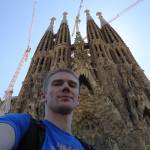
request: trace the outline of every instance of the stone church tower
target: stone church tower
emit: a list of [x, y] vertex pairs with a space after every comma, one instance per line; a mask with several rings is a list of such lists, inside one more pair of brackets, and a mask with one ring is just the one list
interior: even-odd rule
[[88, 10], [86, 10], [87, 24], [87, 38], [89, 42], [85, 43], [82, 38], [80, 32], [77, 32], [74, 44], [71, 44], [70, 38], [70, 34], [67, 19], [67, 13], [63, 13], [63, 18], [57, 34], [53, 32], [53, 27], [55, 18], [52, 18], [49, 26], [38, 45], [29, 69], [22, 86], [21, 90], [17, 99], [12, 101], [11, 112], [26, 112], [32, 114], [34, 117], [39, 119], [43, 117], [43, 105], [41, 97], [42, 84], [44, 79], [48, 72], [58, 68], [71, 68], [78, 74], [81, 85], [81, 98], [79, 107], [74, 114], [72, 130], [74, 134], [79, 136], [89, 143], [95, 146], [97, 150], [150, 150], [150, 82], [147, 78], [124, 42], [114, 29], [110, 26], [102, 16], [101, 13], [97, 13], [101, 23], [101, 28], [95, 23]]

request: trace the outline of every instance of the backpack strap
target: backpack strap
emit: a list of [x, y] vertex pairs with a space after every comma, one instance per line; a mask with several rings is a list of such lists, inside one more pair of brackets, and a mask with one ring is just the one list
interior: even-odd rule
[[[31, 118], [30, 124], [28, 129], [27, 130], [27, 131], [23, 137], [21, 139], [18, 148], [17, 146], [17, 150], [41, 150], [42, 148], [42, 144], [44, 143], [45, 133], [45, 128], [41, 121]], [[85, 150], [95, 150], [92, 146], [88, 144], [79, 138], [75, 136], [80, 142], [84, 149]]]
[[44, 142], [45, 132], [45, 128], [41, 121], [37, 120], [36, 120], [32, 118], [30, 122], [29, 128], [28, 129], [24, 136], [23, 136], [17, 149], [18, 150], [41, 150], [43, 142]]

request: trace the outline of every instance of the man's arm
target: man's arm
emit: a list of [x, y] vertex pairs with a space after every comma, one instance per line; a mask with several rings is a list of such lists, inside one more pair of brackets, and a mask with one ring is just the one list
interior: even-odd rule
[[4, 123], [0, 123], [0, 150], [11, 150], [13, 147], [15, 143], [15, 132], [13, 128], [14, 127], [12, 127], [8, 124]]

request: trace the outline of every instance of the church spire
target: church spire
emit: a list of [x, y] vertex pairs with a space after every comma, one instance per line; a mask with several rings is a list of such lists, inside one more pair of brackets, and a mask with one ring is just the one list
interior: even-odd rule
[[69, 28], [67, 22], [67, 14], [69, 13], [65, 12], [63, 14], [63, 18], [59, 29], [56, 36], [56, 40], [55, 45], [58, 45], [64, 43], [68, 43], [70, 45], [71, 42], [70, 37], [70, 33]]
[[52, 17], [50, 23], [50, 24], [47, 30], [52, 32], [53, 33], [54, 20], [55, 22], [56, 18], [54, 17]]
[[[115, 63], [127, 63], [132, 64], [130, 63], [137, 64], [136, 60], [134, 58], [126, 45], [119, 35], [111, 26], [103, 17], [101, 12], [97, 12], [97, 15], [100, 20], [101, 25], [101, 29], [100, 29], [103, 36], [103, 40], [104, 39], [106, 43], [110, 44], [114, 44], [114, 48], [113, 52], [111, 49], [110, 51], [112, 58], [113, 59]], [[123, 46], [117, 47], [119, 46], [114, 43], [119, 43]]]
[[71, 42], [70, 37], [70, 33], [67, 21], [67, 14], [69, 13], [65, 12], [63, 14], [63, 18], [60, 26], [58, 31], [56, 35], [54, 50], [54, 56], [52, 62], [52, 69], [61, 68], [68, 68], [68, 67], [70, 63], [71, 50], [70, 49]]
[[100, 20], [101, 27], [101, 31], [105, 41], [106, 41], [106, 43], [120, 42], [123, 43], [123, 41], [116, 31], [112, 28], [108, 22], [104, 19], [101, 12], [97, 12], [97, 15]]
[[68, 13], [66, 12], [64, 12], [63, 15], [62, 23], [66, 23], [67, 25], [67, 17]]
[[50, 24], [45, 32], [45, 33], [40, 41], [38, 46], [36, 50], [36, 54], [38, 51], [47, 51], [53, 49], [54, 43], [54, 35], [53, 31], [54, 25], [54, 21], [57, 19], [54, 17], [53, 16], [50, 20]]
[[[48, 51], [52, 51], [54, 47], [54, 32], [53, 34], [54, 21], [57, 19], [54, 17], [53, 16], [50, 20], [50, 24], [47, 29], [45, 33], [40, 41], [35, 53], [35, 54], [32, 60], [32, 63], [29, 69], [30, 74], [35, 75], [33, 74], [37, 74], [44, 71], [48, 71], [50, 69], [51, 63], [51, 59], [52, 59], [48, 54], [46, 58], [45, 56], [45, 53]], [[40, 54], [40, 58], [39, 56]]]
[[92, 20], [93, 20], [93, 19], [90, 14], [90, 10], [86, 9], [85, 12], [87, 17], [87, 21]]
[[89, 10], [85, 10], [85, 11], [87, 18], [87, 36], [89, 41], [96, 39], [102, 39], [102, 34], [99, 28], [95, 22], [94, 21], [90, 14], [90, 11]]
[[101, 26], [101, 27], [105, 25], [105, 24], [109, 24], [108, 23], [103, 17], [101, 12], [97, 12], [96, 14], [100, 20]]

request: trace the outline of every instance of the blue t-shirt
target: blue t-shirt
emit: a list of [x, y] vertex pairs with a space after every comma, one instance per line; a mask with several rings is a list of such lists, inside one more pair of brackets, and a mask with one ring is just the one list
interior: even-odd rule
[[[59, 128], [55, 125], [47, 120], [44, 120], [42, 121], [45, 126], [46, 131], [45, 134], [45, 139], [42, 148], [42, 150], [84, 150], [82, 146], [78, 140], [73, 136], [70, 134]], [[27, 114], [10, 114], [0, 117], [0, 123], [6, 123], [13, 127], [15, 132], [15, 143], [13, 149], [14, 150], [17, 148], [18, 143], [19, 143], [22, 136], [24, 135], [28, 128], [30, 123], [31, 116]]]

